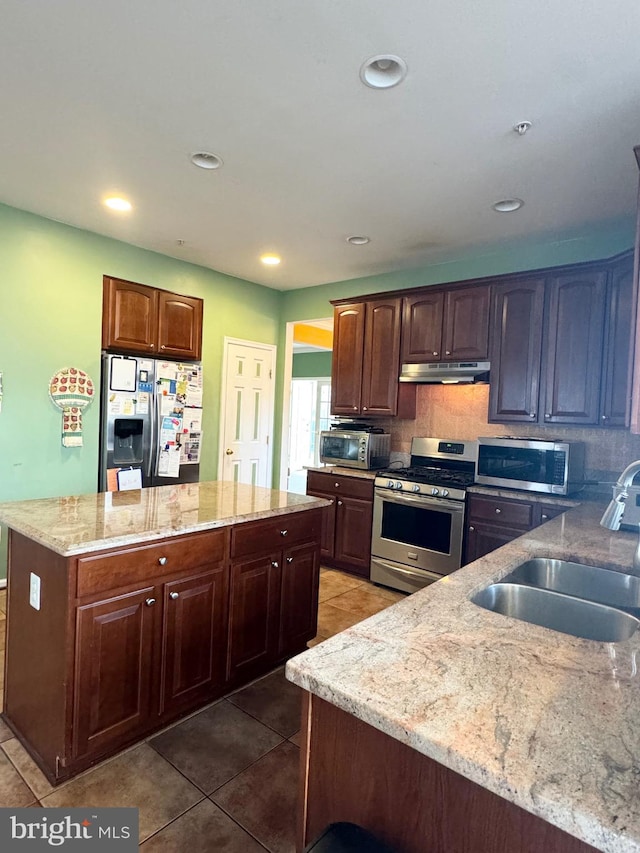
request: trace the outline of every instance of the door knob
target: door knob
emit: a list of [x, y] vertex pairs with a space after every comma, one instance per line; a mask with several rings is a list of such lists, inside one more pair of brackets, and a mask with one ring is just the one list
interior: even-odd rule
[[227, 456], [233, 455], [233, 450], [232, 450], [228, 448], [226, 451], [225, 450]]
[[179, 593], [174, 591], [169, 594], [170, 599], [175, 600], [179, 598]]
[[155, 604], [156, 599], [154, 598], [147, 598], [145, 601], [146, 606], [151, 606]]

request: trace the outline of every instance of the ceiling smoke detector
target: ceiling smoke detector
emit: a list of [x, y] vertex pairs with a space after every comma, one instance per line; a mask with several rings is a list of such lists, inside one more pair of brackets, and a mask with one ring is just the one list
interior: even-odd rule
[[513, 212], [521, 208], [524, 204], [523, 200], [516, 198], [509, 198], [498, 201], [491, 206], [496, 212]]
[[407, 72], [407, 65], [402, 59], [394, 55], [377, 55], [367, 60], [362, 66], [360, 70], [360, 77], [363, 83], [369, 87], [381, 89], [394, 87], [405, 79]]
[[223, 164], [223, 160], [219, 156], [209, 152], [199, 152], [191, 155], [191, 162], [196, 166], [203, 169], [212, 170], [220, 168]]
[[345, 239], [349, 244], [358, 246], [367, 244], [370, 242], [370, 238], [364, 235], [360, 236], [354, 235], [355, 236], [350, 236]]

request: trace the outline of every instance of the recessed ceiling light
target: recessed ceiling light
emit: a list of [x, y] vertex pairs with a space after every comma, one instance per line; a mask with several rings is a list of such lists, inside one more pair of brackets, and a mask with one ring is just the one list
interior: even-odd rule
[[192, 155], [190, 159], [193, 164], [198, 167], [209, 170], [214, 170], [220, 168], [223, 164], [223, 160], [219, 156], [209, 152], [197, 152]]
[[265, 254], [260, 257], [261, 262], [266, 265], [273, 266], [280, 264], [281, 258], [274, 254]]
[[521, 136], [525, 135], [532, 126], [532, 122], [526, 120], [518, 122], [514, 125], [513, 130]]
[[359, 236], [353, 235], [355, 236], [350, 236], [346, 238], [346, 241], [352, 245], [364, 245], [370, 242], [370, 238], [366, 236]]
[[407, 73], [407, 65], [402, 59], [394, 55], [378, 55], [369, 59], [361, 66], [360, 73], [360, 77], [363, 83], [368, 86], [374, 88], [389, 88], [398, 85], [405, 77]]
[[492, 205], [493, 209], [498, 212], [512, 212], [521, 208], [524, 204], [523, 200], [516, 198], [507, 198], [509, 199], [504, 199], [497, 202]]
[[132, 210], [132, 204], [126, 199], [122, 197], [114, 197], [116, 196], [104, 199], [104, 204], [111, 209], [120, 212], [128, 212]]

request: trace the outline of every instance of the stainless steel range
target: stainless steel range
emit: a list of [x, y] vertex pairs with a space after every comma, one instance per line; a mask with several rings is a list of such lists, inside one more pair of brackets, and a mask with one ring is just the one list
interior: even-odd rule
[[371, 581], [403, 591], [414, 592], [461, 567], [466, 488], [473, 483], [477, 456], [477, 443], [473, 441], [460, 441], [430, 438], [412, 438], [410, 468], [389, 468], [378, 473], [375, 479], [371, 571]]

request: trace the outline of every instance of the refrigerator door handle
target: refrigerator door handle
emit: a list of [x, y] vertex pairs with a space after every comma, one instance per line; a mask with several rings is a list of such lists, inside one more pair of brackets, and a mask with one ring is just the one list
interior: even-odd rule
[[147, 477], [150, 483], [153, 474], [154, 454], [154, 448], [157, 443], [156, 428], [156, 414], [157, 394], [155, 390], [151, 400], [150, 411], [150, 442], [147, 460]]

